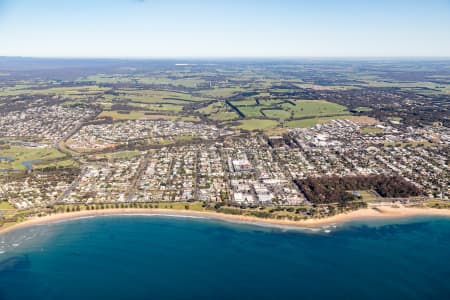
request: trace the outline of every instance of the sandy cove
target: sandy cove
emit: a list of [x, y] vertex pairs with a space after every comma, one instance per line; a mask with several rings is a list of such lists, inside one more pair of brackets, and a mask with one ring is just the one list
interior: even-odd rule
[[110, 209], [85, 211], [62, 213], [40, 217], [35, 217], [18, 224], [6, 228], [0, 229], [0, 235], [10, 231], [22, 228], [66, 220], [76, 219], [82, 217], [117, 215], [134, 215], [138, 214], [198, 217], [228, 221], [239, 223], [256, 224], [278, 227], [317, 227], [348, 222], [352, 221], [398, 219], [419, 216], [445, 216], [450, 217], [450, 210], [446, 209], [420, 208], [396, 208], [382, 207], [362, 209], [326, 218], [318, 219], [310, 219], [299, 221], [280, 220], [272, 219], [266, 219], [248, 216], [234, 215], [204, 211], [187, 211], [164, 209]]

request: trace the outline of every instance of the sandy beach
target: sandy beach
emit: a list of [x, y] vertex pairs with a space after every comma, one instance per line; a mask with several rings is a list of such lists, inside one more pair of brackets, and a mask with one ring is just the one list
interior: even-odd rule
[[297, 221], [269, 219], [265, 219], [248, 216], [232, 215], [220, 213], [204, 211], [187, 211], [164, 209], [109, 209], [90, 211], [71, 212], [31, 218], [23, 222], [0, 230], [0, 235], [13, 230], [38, 225], [83, 217], [96, 216], [145, 214], [152, 215], [185, 216], [209, 218], [239, 223], [258, 224], [277, 227], [281, 226], [294, 227], [318, 227], [333, 224], [339, 224], [353, 221], [395, 219], [399, 219], [418, 216], [445, 216], [450, 217], [450, 210], [443, 209], [421, 208], [396, 208], [384, 207], [380, 207], [363, 209], [326, 218]]

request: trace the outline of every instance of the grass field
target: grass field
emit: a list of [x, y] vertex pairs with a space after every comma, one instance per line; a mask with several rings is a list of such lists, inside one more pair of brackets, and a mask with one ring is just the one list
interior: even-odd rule
[[427, 200], [426, 206], [433, 208], [444, 209], [450, 209], [450, 203], [449, 201], [445, 201], [436, 199], [432, 199], [428, 201]]
[[249, 120], [245, 120], [239, 121], [240, 125], [234, 127], [238, 129], [251, 130], [265, 130], [275, 128], [278, 124], [278, 122], [273, 120], [255, 119], [247, 119]]
[[178, 100], [178, 102], [186, 102], [188, 103], [194, 101], [201, 101], [208, 100], [208, 98], [204, 98], [192, 95], [192, 94], [177, 92], [170, 91], [150, 90], [127, 90], [123, 89], [119, 91], [119, 99], [128, 99], [132, 101], [149, 103], [160, 102], [158, 103], [166, 102], [172, 100]]
[[199, 84], [205, 83], [205, 80], [198, 78], [185, 78], [181, 76], [178, 78], [169, 77], [165, 76], [154, 76], [138, 75], [134, 76], [117, 74], [116, 75], [96, 74], [79, 80], [82, 82], [85, 81], [94, 81], [98, 84], [112, 84], [123, 83], [130, 84], [135, 83], [147, 85], [168, 85], [185, 87], [190, 88], [195, 88]]
[[366, 80], [365, 82], [367, 86], [374, 87], [391, 87], [400, 88], [400, 89], [414, 92], [418, 92], [428, 94], [450, 94], [450, 84], [429, 82], [427, 81], [397, 81], [375, 80]]
[[294, 100], [295, 106], [288, 103], [284, 103], [281, 105], [285, 111], [292, 112], [294, 118], [327, 116], [328, 115], [350, 114], [349, 113], [346, 107], [338, 104], [322, 100]]
[[322, 100], [291, 100], [288, 102], [280, 100], [267, 100], [260, 100], [260, 104], [250, 105], [254, 100], [236, 101], [232, 103], [237, 107], [238, 110], [248, 118], [265, 118], [283, 121], [289, 119], [338, 115], [349, 115], [350, 113], [347, 108], [341, 105]]
[[200, 93], [205, 96], [207, 97], [220, 98], [225, 98], [230, 97], [240, 92], [244, 91], [244, 89], [242, 88], [237, 87], [233, 88], [218, 88], [206, 90], [201, 91]]
[[268, 118], [274, 119], [283, 120], [287, 119], [291, 117], [291, 113], [288, 111], [276, 109], [277, 110], [269, 109], [265, 109], [267, 110], [263, 110], [263, 112], [266, 116]]
[[[144, 205], [151, 206], [154, 208], [165, 209], [183, 210], [202, 211], [206, 210], [202, 206], [202, 202], [151, 202]], [[69, 204], [67, 205], [57, 205], [56, 208], [65, 211], [69, 210], [72, 211], [78, 207], [82, 210], [86, 210], [87, 206], [82, 204], [80, 205]], [[103, 204], [106, 209], [112, 204]], [[97, 204], [93, 204], [90, 206], [102, 206]], [[136, 204], [136, 206], [142, 205], [144, 204]], [[130, 205], [128, 204], [120, 204], [123, 205]]]
[[[191, 94], [180, 92], [171, 91], [149, 90], [119, 89], [116, 95], [103, 95], [101, 103], [105, 109], [111, 109], [113, 104], [118, 103], [128, 106], [125, 110], [148, 111], [157, 113], [159, 112], [163, 114], [168, 113], [180, 113], [185, 106], [193, 104], [197, 102], [207, 101], [209, 99], [196, 96]], [[123, 120], [123, 116], [118, 118]]]
[[371, 126], [361, 127], [361, 133], [364, 134], [375, 134], [382, 133], [385, 131], [382, 129], [377, 127]]
[[94, 75], [88, 76], [84, 78], [81, 78], [77, 81], [81, 82], [85, 82], [87, 81], [92, 82], [92, 81], [97, 83], [98, 84], [105, 84], [109, 83], [114, 84], [121, 83], [125, 83], [129, 84], [134, 82], [134, 81], [133, 77], [126, 75], [114, 74], [116, 75], [96, 74], [98, 75]]
[[183, 106], [179, 105], [167, 104], [146, 104], [141, 107], [149, 111], [160, 112], [175, 112], [177, 113], [183, 110]]
[[261, 114], [260, 107], [256, 106], [239, 106], [238, 108], [240, 112], [246, 116], [246, 118], [260, 118], [265, 117]]
[[176, 118], [176, 116], [165, 115], [161, 114], [144, 114], [147, 112], [143, 111], [131, 111], [128, 113], [122, 113], [118, 111], [104, 111], [97, 117], [100, 118], [110, 117], [114, 120], [135, 120], [139, 119], [160, 120], [172, 120]]
[[[183, 110], [183, 105], [178, 104], [160, 103], [142, 103], [128, 102], [126, 105], [127, 107], [125, 111], [143, 111], [159, 113], [158, 112], [164, 113], [171, 112], [175, 112], [177, 113]], [[103, 105], [104, 109], [109, 109], [109, 110], [113, 109], [112, 104], [110, 105]]]
[[74, 160], [70, 159], [66, 159], [64, 160], [60, 160], [52, 162], [46, 163], [38, 163], [33, 165], [33, 168], [39, 170], [39, 169], [43, 169], [49, 167], [57, 167], [55, 168], [64, 167], [73, 167], [78, 166], [78, 163]]
[[399, 123], [403, 120], [401, 117], [389, 117], [389, 120], [394, 122]]
[[185, 87], [190, 88], [196, 88], [199, 84], [203, 84], [207, 82], [206, 81], [202, 79], [198, 78], [185, 78], [181, 77], [179, 78], [157, 77], [140, 77], [142, 78], [137, 78], [137, 80], [140, 84], [161, 85], [168, 85]]
[[[40, 161], [44, 162], [49, 160], [61, 158], [65, 157], [65, 154], [61, 153], [56, 149], [51, 147], [39, 148], [35, 147], [15, 146], [11, 146], [8, 148], [4, 148], [0, 149], [0, 156], [3, 158], [0, 162], [0, 169], [15, 170], [25, 170], [27, 169], [24, 163], [34, 161]], [[11, 160], [9, 162], [4, 158], [10, 158]]]
[[7, 210], [14, 209], [14, 207], [10, 204], [8, 203], [10, 202], [0, 200], [0, 210]]
[[206, 210], [202, 207], [202, 202], [169, 202], [171, 203], [163, 202], [157, 202], [155, 203], [150, 203], [153, 207], [158, 206], [158, 208], [163, 209], [165, 209], [186, 210], [186, 207], [189, 207], [189, 210], [196, 211], [202, 211]]
[[294, 85], [300, 88], [304, 88], [316, 90], [347, 90], [355, 89], [359, 88], [354, 86], [348, 85], [325, 85], [321, 85], [306, 83], [299, 83]]
[[257, 104], [256, 100], [242, 100], [240, 101], [232, 101], [232, 104], [236, 106], [256, 106]]
[[364, 190], [358, 190], [357, 192], [360, 194], [363, 201], [372, 202], [370, 201], [375, 201], [379, 200], [375, 195], [373, 192]]
[[198, 110], [196, 110], [200, 113], [204, 115], [208, 118], [212, 120], [219, 121], [224, 121], [233, 120], [239, 118], [239, 117], [235, 111], [234, 111], [227, 105], [223, 102], [215, 102], [205, 107]]
[[85, 98], [86, 96], [101, 95], [106, 91], [110, 89], [96, 86], [88, 86], [68, 87], [40, 88], [39, 86], [19, 85], [19, 86], [4, 88], [0, 89], [0, 96], [28, 95], [55, 95], [74, 99]]
[[259, 104], [265, 108], [276, 108], [283, 103], [285, 102], [281, 100], [271, 99], [261, 99], [260, 101], [259, 99]]
[[[233, 128], [249, 130], [268, 130], [276, 128], [278, 126], [290, 128], [304, 128], [309, 127], [332, 120], [339, 119], [352, 119], [357, 117], [352, 116], [345, 106], [323, 100], [290, 100], [289, 102], [284, 100], [267, 100], [261, 100], [259, 105], [253, 100], [234, 101], [233, 103], [239, 111], [245, 115], [246, 119], [238, 122], [240, 123]], [[215, 103], [199, 111], [201, 112], [211, 114], [207, 117], [212, 118], [222, 111], [218, 108], [221, 108], [226, 104]], [[224, 118], [220, 120], [228, 120]]]

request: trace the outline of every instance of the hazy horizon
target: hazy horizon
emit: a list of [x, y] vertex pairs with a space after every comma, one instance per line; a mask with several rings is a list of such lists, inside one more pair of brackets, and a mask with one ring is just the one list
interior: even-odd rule
[[71, 60], [142, 60], [174, 60], [197, 61], [246, 61], [250, 60], [263, 61], [267, 60], [282, 61], [298, 61], [302, 60], [317, 61], [422, 61], [450, 60], [450, 56], [189, 56], [150, 56], [146, 57], [130, 56], [113, 56], [109, 57], [91, 56], [26, 56], [0, 55], [0, 59], [26, 59]]

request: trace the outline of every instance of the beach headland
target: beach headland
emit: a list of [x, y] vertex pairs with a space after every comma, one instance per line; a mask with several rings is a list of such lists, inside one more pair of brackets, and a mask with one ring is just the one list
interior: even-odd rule
[[307, 227], [311, 228], [325, 226], [332, 224], [340, 224], [355, 221], [365, 221], [397, 219], [401, 219], [419, 216], [437, 216], [450, 217], [450, 210], [446, 209], [422, 208], [408, 208], [404, 207], [398, 208], [384, 206], [362, 209], [325, 218], [318, 219], [316, 218], [298, 221], [271, 219], [267, 219], [249, 216], [235, 215], [206, 211], [195, 211], [167, 209], [149, 209], [129, 208], [117, 209], [89, 210], [54, 214], [40, 217], [34, 217], [22, 222], [6, 228], [0, 229], [0, 235], [17, 229], [83, 217], [89, 217], [115, 215], [135, 215], [137, 214], [177, 216], [200, 217], [220, 220], [232, 222], [278, 227]]

